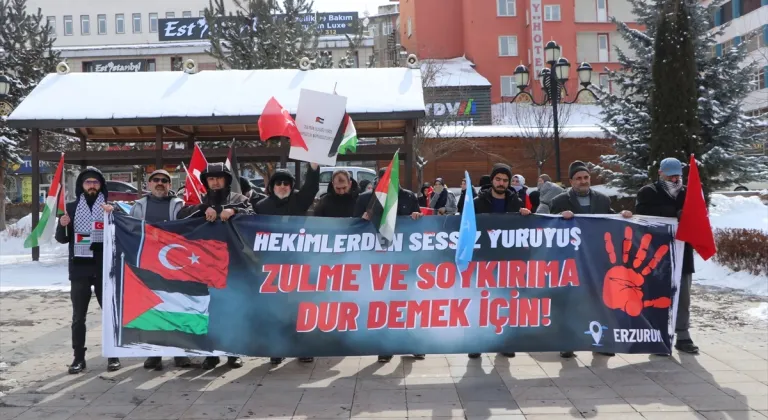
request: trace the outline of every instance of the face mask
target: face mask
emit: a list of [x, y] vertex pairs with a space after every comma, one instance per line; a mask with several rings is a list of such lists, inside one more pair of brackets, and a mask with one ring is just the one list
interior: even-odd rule
[[437, 192], [438, 194], [442, 192], [444, 188], [442, 185], [435, 185], [433, 188], [436, 194]]

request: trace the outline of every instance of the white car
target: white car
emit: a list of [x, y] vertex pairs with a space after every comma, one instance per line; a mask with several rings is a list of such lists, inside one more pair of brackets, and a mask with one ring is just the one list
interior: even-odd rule
[[359, 184], [361, 181], [366, 180], [373, 182], [377, 176], [377, 172], [372, 169], [360, 167], [346, 166], [338, 166], [334, 167], [320, 167], [319, 184], [319, 190], [316, 199], [327, 193], [328, 186], [331, 181], [332, 174], [337, 170], [342, 169], [346, 170], [355, 181]]

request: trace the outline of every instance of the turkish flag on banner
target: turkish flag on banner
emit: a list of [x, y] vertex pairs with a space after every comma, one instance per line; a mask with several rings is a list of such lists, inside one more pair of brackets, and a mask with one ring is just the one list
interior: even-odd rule
[[291, 147], [300, 147], [307, 151], [309, 150], [303, 138], [296, 125], [295, 121], [287, 110], [281, 106], [273, 96], [267, 103], [258, 121], [259, 134], [262, 141], [266, 141], [273, 137], [285, 137], [289, 138]]
[[690, 159], [688, 182], [686, 194], [681, 216], [676, 235], [676, 239], [690, 244], [705, 261], [715, 255], [716, 251], [716, 247], [713, 232], [709, 218], [701, 182], [696, 162], [693, 153]]
[[204, 193], [205, 189], [200, 180], [200, 175], [207, 167], [208, 163], [202, 151], [196, 143], [195, 146], [189, 167], [187, 169], [187, 175], [185, 183], [184, 201], [186, 205], [193, 205], [202, 203], [201, 197]]
[[151, 271], [168, 280], [190, 281], [205, 284], [209, 287], [216, 288], [225, 288], [228, 271], [229, 257], [227, 245], [224, 241], [201, 239], [190, 240], [179, 234], [169, 232], [149, 224], [145, 224], [139, 261], [139, 268]]

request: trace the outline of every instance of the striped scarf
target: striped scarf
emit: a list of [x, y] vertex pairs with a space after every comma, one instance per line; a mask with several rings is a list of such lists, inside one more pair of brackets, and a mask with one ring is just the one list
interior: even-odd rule
[[92, 243], [99, 243], [103, 242], [103, 227], [104, 211], [101, 205], [105, 204], [104, 195], [99, 193], [93, 205], [89, 207], [83, 193], [79, 198], [76, 209], [74, 221], [75, 242], [74, 249], [74, 256], [82, 258], [93, 258], [93, 253], [91, 246]]

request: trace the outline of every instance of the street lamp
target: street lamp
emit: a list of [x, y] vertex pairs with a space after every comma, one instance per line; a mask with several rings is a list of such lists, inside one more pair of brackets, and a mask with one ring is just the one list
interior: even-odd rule
[[9, 116], [13, 109], [12, 105], [5, 100], [7, 97], [11, 84], [10, 79], [1, 72], [0, 73], [0, 116]]
[[566, 83], [569, 79], [571, 63], [561, 55], [561, 47], [553, 40], [547, 43], [544, 48], [545, 60], [550, 68], [543, 68], [537, 76], [545, 95], [541, 102], [537, 102], [530, 93], [525, 90], [529, 87], [530, 75], [528, 68], [522, 64], [516, 67], [514, 73], [514, 78], [518, 91], [512, 100], [513, 104], [521, 94], [529, 97], [531, 103], [537, 106], [544, 106], [549, 103], [552, 107], [556, 173], [557, 180], [561, 181], [560, 143], [559, 134], [558, 112], [557, 108], [559, 103], [572, 104], [577, 102], [580, 94], [586, 91], [597, 101], [597, 96], [588, 88], [591, 84], [592, 68], [589, 63], [583, 62], [578, 66], [577, 71], [579, 82], [582, 87], [577, 93], [573, 101], [569, 102], [561, 99], [561, 91], [566, 89]]

